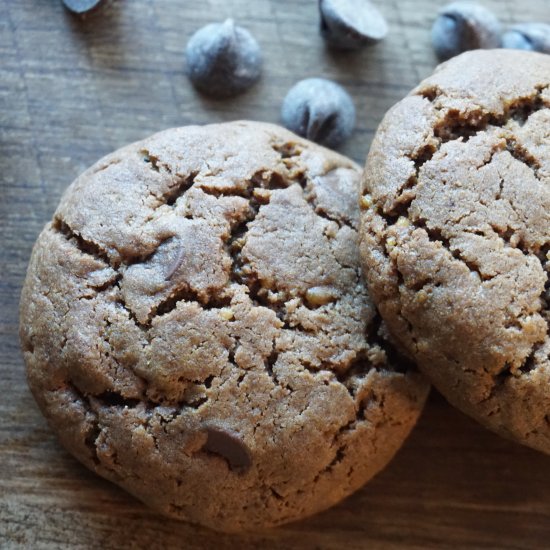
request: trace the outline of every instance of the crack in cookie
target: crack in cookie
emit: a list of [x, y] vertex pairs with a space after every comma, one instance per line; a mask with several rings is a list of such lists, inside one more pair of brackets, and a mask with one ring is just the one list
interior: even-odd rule
[[[550, 108], [550, 99], [544, 101], [543, 92], [549, 87], [538, 87], [534, 96], [515, 100], [508, 105], [502, 115], [498, 115], [481, 111], [465, 115], [458, 110], [446, 110], [442, 118], [438, 119], [433, 128], [433, 137], [437, 138], [435, 144], [430, 142], [422, 144], [416, 154], [406, 155], [414, 164], [415, 172], [407, 181], [403, 187], [404, 192], [394, 200], [398, 207], [390, 210], [382, 209], [378, 212], [386, 218], [390, 225], [396, 221], [400, 216], [408, 217], [408, 210], [414, 199], [413, 189], [418, 185], [421, 170], [423, 166], [432, 160], [444, 144], [454, 141], [466, 143], [473, 137], [492, 128], [505, 128], [512, 120], [523, 126], [528, 121], [530, 116], [539, 111]], [[536, 175], [537, 162], [522, 145], [517, 142], [511, 131], [507, 143], [507, 149], [516, 159], [534, 170]]]

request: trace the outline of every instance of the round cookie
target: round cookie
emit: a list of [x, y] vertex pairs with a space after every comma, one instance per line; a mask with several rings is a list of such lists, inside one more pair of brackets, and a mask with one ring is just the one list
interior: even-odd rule
[[354, 162], [275, 126], [246, 121], [212, 126], [171, 129], [116, 152], [86, 171], [66, 191], [51, 223], [43, 230], [34, 248], [21, 301], [21, 339], [31, 388], [38, 404], [65, 447], [83, 463], [163, 513], [220, 530], [233, 531], [285, 523], [331, 506], [361, 486], [389, 461], [412, 428], [422, 408], [428, 387], [422, 377], [396, 358], [384, 341], [384, 328], [361, 280], [358, 243], [359, 210], [357, 204], [360, 171]]
[[393, 336], [450, 402], [496, 432], [550, 454], [550, 340], [548, 332], [549, 311], [550, 205], [550, 55], [508, 50], [476, 51], [465, 53], [444, 64], [387, 113], [375, 137], [364, 172], [361, 222], [361, 254], [371, 295]]

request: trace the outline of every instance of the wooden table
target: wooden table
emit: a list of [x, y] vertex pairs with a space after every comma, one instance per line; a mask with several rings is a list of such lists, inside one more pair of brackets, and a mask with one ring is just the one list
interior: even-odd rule
[[[244, 118], [277, 122], [284, 92], [299, 78], [321, 75], [340, 81], [352, 94], [358, 107], [358, 130], [342, 150], [361, 163], [383, 113], [436, 65], [429, 43], [429, 27], [440, 2], [436, 0], [398, 0], [378, 2], [390, 22], [391, 33], [383, 43], [357, 54], [333, 55], [326, 51], [319, 35], [315, 0], [115, 0], [95, 14], [79, 20], [65, 12], [59, 0], [0, 0], [0, 260], [0, 548], [187, 548], [302, 548], [550, 548], [550, 458], [492, 435], [450, 407], [434, 393], [416, 430], [392, 464], [370, 484], [336, 508], [310, 519], [272, 531], [239, 537], [220, 535], [156, 516], [122, 491], [85, 470], [59, 446], [38, 411], [26, 385], [17, 335], [19, 293], [31, 247], [42, 225], [50, 218], [62, 192], [73, 178], [102, 155], [122, 145], [171, 126]], [[205, 23], [231, 16], [252, 31], [262, 44], [266, 67], [261, 83], [248, 94], [231, 101], [214, 102], [196, 95], [183, 73], [183, 49], [190, 34]], [[505, 23], [550, 17], [547, 0], [486, 0]]]

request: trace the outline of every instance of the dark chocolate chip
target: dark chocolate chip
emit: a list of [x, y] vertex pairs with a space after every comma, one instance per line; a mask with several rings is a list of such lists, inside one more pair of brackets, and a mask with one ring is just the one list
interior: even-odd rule
[[348, 93], [339, 85], [334, 82], [320, 78], [311, 78], [300, 81], [290, 89], [285, 98], [282, 106], [281, 115], [284, 126], [301, 136], [329, 147], [334, 147], [346, 140], [352, 133], [355, 123], [355, 108], [352, 100]]
[[92, 10], [98, 6], [103, 0], [62, 0], [65, 7], [72, 12], [78, 14], [82, 14]]
[[474, 2], [466, 2], [460, 1], [449, 4], [441, 9], [432, 27], [432, 43], [438, 57], [443, 60], [448, 59], [468, 50], [498, 48], [501, 43], [500, 33], [501, 29], [498, 19], [486, 8]]
[[189, 40], [186, 50], [186, 73], [195, 87], [204, 94], [219, 98], [234, 96], [247, 90], [259, 79], [261, 73], [262, 59], [261, 52], [258, 44], [250, 32], [240, 26], [236, 26], [233, 20], [229, 19], [222, 23], [209, 24], [198, 30]]
[[321, 34], [330, 46], [339, 49], [357, 49], [376, 42], [384, 38], [389, 30], [385, 19], [378, 9], [370, 2], [366, 0], [319, 0], [319, 6], [321, 22]]
[[230, 469], [238, 473], [245, 473], [251, 467], [252, 461], [248, 450], [246, 446], [236, 434], [217, 428], [207, 428], [207, 439], [202, 449], [204, 451], [219, 455], [227, 461]]
[[515, 25], [506, 31], [502, 37], [502, 47], [505, 48], [527, 50], [545, 53], [550, 53], [550, 24], [532, 22]]
[[165, 280], [170, 280], [179, 268], [185, 259], [185, 255], [187, 251], [184, 246], [180, 246], [179, 250], [176, 254], [174, 260], [168, 268], [165, 275]]

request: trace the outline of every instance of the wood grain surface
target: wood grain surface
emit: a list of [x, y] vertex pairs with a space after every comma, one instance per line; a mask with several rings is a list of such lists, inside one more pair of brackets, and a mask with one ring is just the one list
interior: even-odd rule
[[[429, 45], [429, 29], [440, 0], [378, 0], [391, 29], [385, 42], [356, 54], [330, 54], [319, 37], [316, 0], [114, 0], [83, 20], [66, 13], [59, 0], [0, 0], [0, 352], [0, 548], [76, 548], [295, 549], [492, 548], [497, 549], [550, 548], [550, 457], [500, 439], [451, 408], [434, 392], [417, 428], [393, 463], [368, 485], [340, 505], [314, 518], [274, 530], [242, 536], [224, 536], [157, 516], [127, 494], [83, 468], [59, 446], [36, 407], [26, 385], [17, 335], [19, 294], [31, 248], [40, 229], [51, 216], [63, 190], [84, 168], [115, 148], [170, 126], [244, 118], [277, 122], [284, 93], [296, 80], [310, 76], [325, 76], [341, 82], [355, 98], [359, 122], [354, 137], [341, 149], [361, 163], [384, 112], [437, 65]], [[263, 81], [246, 95], [226, 102], [209, 101], [195, 94], [184, 75], [183, 52], [188, 36], [201, 25], [231, 16], [253, 32], [262, 45], [265, 61]], [[485, 0], [504, 23], [550, 19], [550, 0]]]

